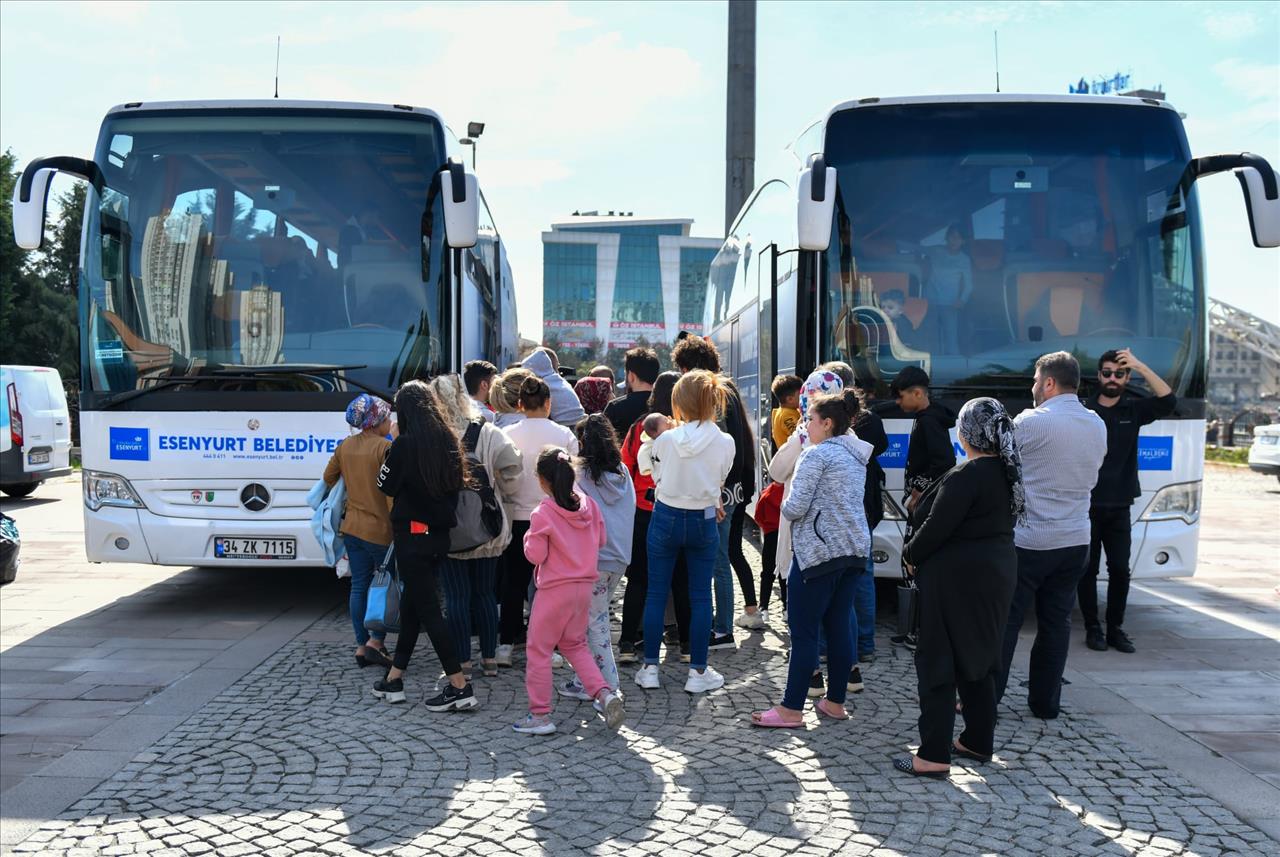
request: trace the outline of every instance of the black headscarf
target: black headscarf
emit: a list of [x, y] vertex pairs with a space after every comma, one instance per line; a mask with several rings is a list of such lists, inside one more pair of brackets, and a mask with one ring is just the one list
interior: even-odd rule
[[986, 397], [969, 400], [962, 408], [957, 419], [957, 432], [971, 448], [978, 452], [994, 454], [1003, 461], [1006, 479], [1010, 488], [1012, 514], [1019, 525], [1025, 523], [1025, 493], [1022, 478], [1022, 468], [1012, 422], [1006, 410], [996, 399]]

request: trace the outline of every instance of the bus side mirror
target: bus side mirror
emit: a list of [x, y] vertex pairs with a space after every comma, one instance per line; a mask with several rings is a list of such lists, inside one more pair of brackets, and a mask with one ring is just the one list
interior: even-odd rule
[[477, 178], [461, 163], [451, 160], [441, 174], [443, 207], [445, 221], [446, 239], [450, 247], [456, 249], [473, 247], [477, 244], [479, 227], [479, 195]]
[[836, 190], [836, 169], [827, 167], [821, 153], [810, 157], [809, 165], [800, 172], [797, 183], [797, 233], [799, 250], [826, 251], [830, 242]]
[[1249, 166], [1233, 170], [1242, 188], [1254, 245], [1260, 248], [1271, 248], [1280, 247], [1280, 195], [1276, 192], [1280, 183], [1280, 175], [1272, 171], [1272, 181], [1268, 184], [1259, 168]]
[[[12, 213], [14, 240], [19, 247], [25, 250], [39, 250], [43, 243], [48, 193], [52, 178], [57, 171], [51, 168], [39, 168], [31, 172], [30, 181], [25, 172], [19, 181], [15, 183], [12, 200]], [[24, 187], [26, 191], [24, 200]]]
[[95, 162], [81, 158], [66, 156], [36, 158], [28, 163], [15, 185], [12, 200], [13, 227], [15, 243], [24, 250], [37, 250], [42, 246], [48, 194], [53, 175], [60, 171], [85, 179], [101, 192], [105, 182], [103, 174]]

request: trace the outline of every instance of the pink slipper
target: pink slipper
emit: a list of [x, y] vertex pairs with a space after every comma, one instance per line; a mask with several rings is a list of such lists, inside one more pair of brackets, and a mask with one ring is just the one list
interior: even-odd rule
[[834, 714], [827, 710], [823, 705], [824, 699], [819, 699], [814, 702], [814, 707], [821, 718], [837, 721], [841, 721], [850, 719], [847, 711], [841, 715]]
[[764, 728], [803, 728], [804, 725], [803, 720], [793, 722], [784, 720], [774, 707], [765, 711], [756, 713], [752, 718], [752, 725]]

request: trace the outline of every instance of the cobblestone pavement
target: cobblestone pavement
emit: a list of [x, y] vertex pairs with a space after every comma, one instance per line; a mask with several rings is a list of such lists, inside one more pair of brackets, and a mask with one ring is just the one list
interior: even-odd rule
[[[434, 716], [417, 704], [393, 706], [370, 699], [374, 673], [352, 665], [345, 615], [335, 610], [13, 850], [53, 855], [193, 855], [494, 854], [787, 854], [939, 854], [1166, 855], [1275, 854], [1276, 844], [1169, 769], [1120, 745], [1094, 721], [1068, 713], [1051, 723], [1024, 716], [1017, 692], [1002, 709], [994, 764], [957, 767], [949, 783], [914, 779], [889, 770], [889, 759], [913, 745], [915, 736], [914, 675], [908, 653], [883, 644], [850, 722], [820, 724], [809, 710], [804, 731], [749, 728], [749, 713], [777, 701], [785, 678], [784, 639], [772, 630], [740, 636], [737, 652], [712, 652], [713, 664], [728, 677], [724, 690], [694, 697], [682, 692], [684, 669], [669, 660], [660, 691], [640, 691], [625, 673], [627, 723], [614, 736], [585, 704], [558, 699], [554, 716], [561, 731], [547, 738], [515, 734], [509, 726], [525, 709], [522, 669], [505, 670], [498, 679], [476, 679], [483, 706], [475, 712]], [[425, 641], [407, 682], [411, 703], [420, 703], [438, 669]]]

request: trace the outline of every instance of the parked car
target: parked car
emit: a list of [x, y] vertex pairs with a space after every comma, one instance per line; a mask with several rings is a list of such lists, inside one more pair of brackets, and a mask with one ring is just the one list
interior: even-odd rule
[[1249, 452], [1248, 463], [1251, 470], [1269, 475], [1274, 475], [1280, 480], [1280, 424], [1256, 426], [1253, 431], [1253, 442]]
[[71, 426], [66, 397], [59, 373], [53, 368], [26, 366], [1, 366], [0, 371], [0, 490], [12, 497], [24, 497], [32, 493], [40, 482], [55, 477], [70, 474]]
[[15, 579], [19, 560], [20, 538], [15, 520], [7, 515], [0, 513], [0, 585], [10, 583]]

